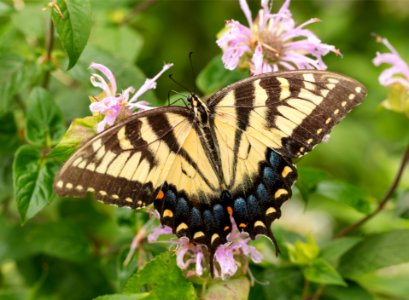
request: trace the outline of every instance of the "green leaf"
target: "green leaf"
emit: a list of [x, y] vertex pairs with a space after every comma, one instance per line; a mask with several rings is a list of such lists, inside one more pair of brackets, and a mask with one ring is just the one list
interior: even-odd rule
[[78, 60], [87, 43], [90, 34], [91, 26], [91, 6], [89, 0], [56, 0], [55, 2], [61, 12], [59, 12], [57, 8], [53, 8], [51, 15], [62, 44], [69, 57], [68, 69], [72, 68]]
[[0, 145], [2, 145], [0, 148], [0, 154], [4, 155], [5, 154], [12, 154], [18, 147], [21, 143], [18, 134], [18, 129], [14, 117], [13, 113], [9, 112], [4, 114], [0, 116], [0, 125], [1, 123], [0, 132]]
[[148, 299], [149, 293], [136, 293], [132, 294], [118, 294], [104, 295], [93, 299], [95, 300], [131, 300]]
[[0, 114], [10, 111], [17, 102], [12, 98], [26, 89], [32, 82], [36, 80], [40, 73], [39, 70], [38, 65], [25, 59], [17, 54], [8, 49], [0, 48]]
[[12, 260], [16, 260], [24, 258], [29, 256], [33, 254], [35, 250], [32, 244], [27, 242], [25, 238], [28, 228], [17, 225], [12, 225], [10, 221], [1, 215], [0, 218], [0, 264]]
[[407, 262], [409, 262], [409, 240], [409, 230], [398, 230], [369, 236], [355, 246], [343, 255], [340, 264], [340, 272], [346, 277], [353, 278], [360, 275], [385, 267]]
[[332, 297], [330, 299], [339, 300], [373, 300], [374, 298], [368, 291], [354, 282], [347, 282], [348, 286], [347, 287], [339, 286], [326, 286], [325, 289], [324, 294]]
[[59, 143], [53, 148], [51, 152], [48, 156], [49, 159], [55, 159], [62, 162], [68, 159], [71, 154], [83, 143], [90, 138], [97, 134], [95, 129], [98, 122], [98, 117], [88, 116], [90, 117], [80, 118], [73, 120], [70, 126], [65, 134]]
[[409, 219], [409, 190], [405, 191], [402, 191], [402, 192], [398, 194], [396, 204], [396, 214], [400, 217], [405, 219]]
[[304, 200], [308, 199], [309, 195], [315, 192], [317, 188], [317, 185], [323, 180], [327, 178], [327, 174], [323, 171], [318, 169], [304, 167], [300, 167], [298, 170], [298, 174], [299, 174], [296, 184]]
[[4, 200], [8, 199], [12, 199], [13, 191], [12, 171], [13, 155], [3, 155], [1, 156], [0, 157], [0, 203]]
[[97, 26], [93, 29], [92, 34], [90, 39], [93, 44], [113, 54], [117, 58], [125, 61], [131, 64], [133, 64], [141, 50], [143, 45], [143, 41], [142, 37], [139, 33], [128, 26], [120, 25], [122, 26], [113, 26], [110, 23], [109, 26]]
[[47, 255], [74, 262], [83, 262], [91, 257], [91, 246], [89, 241], [82, 230], [73, 223], [59, 221], [61, 222], [50, 222], [39, 225], [32, 228], [25, 238], [32, 243], [36, 251]]
[[250, 287], [250, 283], [247, 277], [241, 277], [243, 278], [232, 279], [219, 282], [210, 285], [206, 291], [201, 295], [200, 299], [207, 300], [217, 300], [221, 299], [226, 300], [247, 300], [249, 295]]
[[20, 260], [38, 254], [43, 254], [73, 262], [79, 263], [91, 258], [91, 250], [90, 243], [85, 234], [80, 227], [73, 223], [61, 221], [57, 222], [48, 222], [41, 224], [32, 224], [29, 226], [24, 226], [5, 224], [7, 220], [0, 220], [0, 225], [2, 225], [0, 232], [0, 262], [11, 260]]
[[220, 54], [212, 59], [209, 63], [200, 73], [197, 77], [197, 85], [202, 92], [206, 95], [208, 95], [230, 84], [249, 76], [248, 70], [243, 70], [235, 71], [225, 70]]
[[288, 250], [290, 262], [300, 265], [304, 265], [309, 264], [316, 259], [319, 253], [319, 247], [313, 239], [311, 235], [309, 235], [306, 242], [298, 240], [293, 244], [287, 243], [286, 246]]
[[31, 145], [24, 145], [17, 150], [13, 164], [13, 178], [15, 198], [17, 203], [17, 207], [20, 214], [20, 218], [23, 223], [28, 219], [32, 218], [36, 214], [55, 199], [55, 194], [53, 193], [52, 186], [55, 175], [59, 167], [59, 165], [54, 162], [45, 161], [41, 149]]
[[45, 90], [41, 88], [35, 88], [30, 95], [27, 108], [26, 131], [26, 137], [29, 142], [33, 144], [49, 147], [59, 141], [65, 133], [65, 126], [61, 112], [53, 100], [51, 95]]
[[354, 246], [363, 239], [356, 237], [342, 237], [344, 238], [340, 238], [333, 240], [332, 240], [326, 245], [321, 248], [321, 252], [320, 257], [326, 260], [331, 261], [337, 261], [343, 254]]
[[151, 294], [145, 299], [197, 299], [197, 297], [192, 283], [186, 280], [181, 270], [177, 267], [175, 255], [168, 251], [157, 256], [131, 277], [124, 288], [124, 293], [140, 293], [143, 291], [147, 291]]
[[303, 270], [304, 275], [309, 281], [324, 284], [330, 284], [337, 285], [346, 286], [346, 284], [339, 273], [337, 272], [335, 268], [322, 258], [317, 258], [313, 263], [308, 266], [304, 267]]
[[332, 200], [338, 201], [346, 204], [352, 207], [358, 211], [364, 213], [369, 213], [371, 200], [370, 196], [363, 191], [357, 187], [349, 183], [340, 181], [333, 181], [327, 180], [319, 183], [316, 192]]
[[[262, 282], [263, 296], [261, 299], [272, 300], [282, 299], [291, 300], [297, 300], [301, 299], [302, 291], [304, 280], [302, 275], [298, 267], [279, 267], [272, 266], [262, 271], [262, 277], [255, 274], [259, 281]], [[251, 295], [252, 295], [254, 288], [252, 288], [250, 294], [250, 299], [252, 299]]]

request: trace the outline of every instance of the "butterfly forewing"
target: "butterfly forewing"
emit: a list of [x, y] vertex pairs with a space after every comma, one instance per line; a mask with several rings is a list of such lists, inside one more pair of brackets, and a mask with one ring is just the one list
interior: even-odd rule
[[364, 99], [366, 92], [364, 86], [354, 80], [344, 76], [324, 71], [312, 71], [304, 70], [278, 73], [274, 74], [264, 74], [247, 79], [227, 87], [209, 98], [209, 104], [217, 115], [225, 119], [229, 119], [228, 123], [236, 122], [237, 127], [256, 137], [268, 146], [284, 156], [296, 158], [306, 154], [328, 134], [336, 123], [340, 121], [350, 110]]
[[159, 109], [145, 112], [132, 116], [122, 123], [108, 129], [85, 143], [64, 165], [56, 177], [54, 187], [57, 193], [62, 196], [85, 196], [87, 192], [94, 193], [96, 198], [105, 202], [115, 204], [120, 206], [141, 207], [151, 203], [154, 199], [158, 190], [165, 180], [175, 161], [180, 148], [192, 127], [192, 116], [189, 110], [177, 107], [170, 109]]

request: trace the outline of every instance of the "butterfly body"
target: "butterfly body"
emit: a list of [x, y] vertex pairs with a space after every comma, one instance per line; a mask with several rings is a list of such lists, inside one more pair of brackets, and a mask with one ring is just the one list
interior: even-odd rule
[[280, 207], [291, 195], [291, 187], [298, 175], [291, 160], [305, 155], [329, 133], [333, 126], [341, 120], [351, 109], [362, 101], [366, 93], [365, 89], [360, 83], [341, 75], [323, 71], [304, 70], [278, 73], [268, 73], [246, 79], [229, 86], [202, 100], [193, 94], [188, 97], [190, 107], [163, 107], [135, 114], [123, 122], [107, 129], [84, 144], [65, 164], [56, 177], [54, 188], [59, 195], [83, 196], [88, 192], [94, 193], [97, 199], [118, 205], [139, 208], [153, 203], [160, 215], [162, 224], [170, 226], [178, 237], [186, 236], [192, 241], [207, 245], [212, 252], [224, 241], [232, 229], [232, 218], [240, 229], [248, 232], [253, 239], [258, 234], [272, 235], [270, 228], [272, 221], [281, 215]]

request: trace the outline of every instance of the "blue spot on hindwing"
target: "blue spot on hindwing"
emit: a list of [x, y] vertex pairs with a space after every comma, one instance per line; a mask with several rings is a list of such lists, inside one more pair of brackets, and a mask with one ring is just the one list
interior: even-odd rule
[[247, 209], [250, 216], [253, 219], [262, 214], [261, 210], [256, 197], [254, 195], [250, 195], [247, 199]]
[[262, 203], [263, 207], [267, 207], [268, 203], [269, 205], [270, 196], [265, 186], [261, 183], [259, 184], [258, 185], [256, 191], [256, 196], [260, 203]]
[[264, 167], [263, 172], [263, 180], [265, 184], [270, 185], [274, 184], [274, 182], [276, 178], [274, 170], [270, 167]]
[[243, 221], [247, 221], [248, 219], [248, 213], [247, 209], [246, 202], [242, 197], [240, 197], [236, 199], [234, 203], [234, 213], [239, 219]]
[[275, 152], [273, 151], [271, 151], [268, 160], [270, 164], [273, 168], [278, 168], [280, 166], [281, 162], [281, 156]]
[[195, 207], [193, 207], [191, 211], [191, 219], [190, 226], [192, 229], [203, 226], [202, 225], [202, 220], [200, 210]]

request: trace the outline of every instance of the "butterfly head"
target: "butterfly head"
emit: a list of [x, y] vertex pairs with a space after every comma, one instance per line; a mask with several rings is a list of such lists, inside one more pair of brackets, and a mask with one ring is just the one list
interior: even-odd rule
[[196, 94], [192, 93], [187, 97], [187, 101], [189, 102], [191, 110], [192, 110], [195, 116], [195, 120], [196, 118], [200, 123], [204, 125], [208, 124], [209, 116], [209, 110], [207, 106]]

